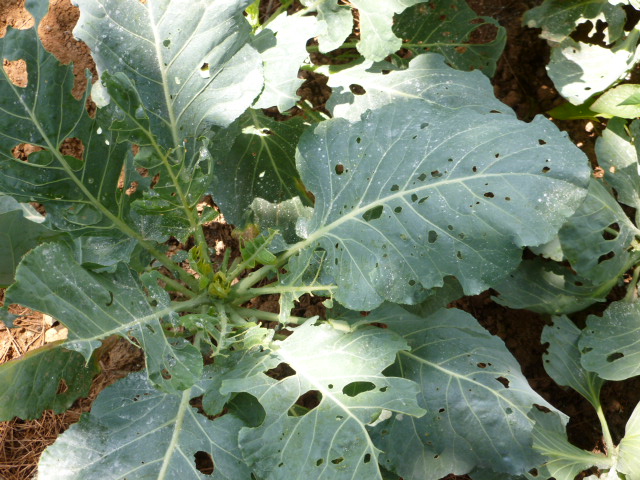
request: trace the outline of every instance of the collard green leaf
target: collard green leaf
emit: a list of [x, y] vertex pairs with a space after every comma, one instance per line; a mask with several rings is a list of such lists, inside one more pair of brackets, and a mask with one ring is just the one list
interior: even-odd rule
[[587, 319], [587, 325], [582, 334], [579, 343], [579, 347], [582, 354], [581, 362], [585, 369], [596, 373], [602, 378], [609, 380], [623, 380], [640, 374], [640, 304], [621, 301], [610, 303], [601, 318], [591, 314]]
[[254, 104], [254, 108], [268, 108], [276, 105], [279, 111], [283, 112], [293, 107], [300, 97], [296, 93], [303, 80], [298, 78], [298, 71], [300, 67], [309, 57], [306, 47], [307, 40], [315, 36], [317, 32], [317, 21], [315, 17], [288, 16], [282, 13], [271, 22], [252, 40], [252, 44], [261, 54], [264, 64], [264, 89]]
[[566, 39], [574, 30], [577, 26], [588, 21], [592, 23], [594, 33], [597, 20], [608, 23], [606, 42], [611, 43], [618, 39], [622, 33], [626, 17], [621, 5], [612, 5], [616, 3], [629, 3], [625, 0], [619, 1], [599, 0], [595, 1], [585, 0], [545, 0], [541, 5], [527, 11], [524, 16], [524, 23], [531, 28], [542, 28], [541, 37], [554, 42], [560, 42]]
[[533, 424], [527, 415], [534, 402], [552, 409], [528, 384], [516, 361], [499, 338], [491, 335], [468, 314], [459, 310], [441, 310], [426, 318], [411, 315], [395, 305], [373, 311], [366, 319], [386, 324], [387, 328], [402, 335], [412, 350], [399, 351], [396, 363], [388, 373], [401, 375], [420, 384], [419, 405], [427, 410], [427, 415], [417, 419], [397, 414], [376, 426], [374, 438], [377, 446], [385, 453], [381, 457], [382, 465], [408, 480], [443, 477], [450, 473], [462, 475], [478, 468], [493, 470], [495, 478], [501, 478], [505, 474], [520, 475], [541, 463], [541, 457], [531, 449]]
[[315, 0], [301, 0], [302, 4], [308, 7], [312, 5], [317, 5], [318, 35], [319, 50], [323, 53], [327, 53], [340, 47], [344, 42], [352, 31], [353, 27], [353, 16], [351, 10], [348, 6], [338, 4], [337, 0], [326, 0], [319, 2]]
[[[615, 189], [617, 201], [637, 209], [640, 207], [640, 176], [638, 172], [638, 156], [633, 143], [626, 130], [626, 122], [622, 119], [614, 119], [609, 120], [606, 128], [596, 142], [596, 152], [599, 164], [605, 171], [605, 181]], [[631, 129], [635, 131], [640, 122], [632, 122]]]
[[[225, 415], [212, 421], [201, 415], [189, 405], [189, 400], [201, 393], [201, 389], [193, 388], [180, 393], [163, 393], [154, 388], [141, 373], [134, 373], [104, 390], [95, 401], [89, 414], [83, 414], [80, 421], [60, 436], [55, 443], [44, 451], [39, 463], [38, 480], [84, 480], [88, 478], [153, 480], [166, 479], [202, 479], [237, 480], [251, 477], [242, 460], [237, 444], [238, 429], [244, 424], [234, 416]], [[196, 452], [203, 452], [213, 459], [215, 469], [213, 474], [205, 475], [196, 470]]]
[[[255, 370], [247, 372], [243, 378], [223, 381], [222, 392], [246, 392], [256, 397], [267, 413], [263, 422], [258, 428], [243, 428], [240, 433], [240, 447], [246, 460], [259, 478], [278, 479], [306, 478], [339, 480], [357, 478], [382, 479], [377, 462], [379, 451], [370, 440], [366, 425], [376, 420], [384, 409], [410, 415], [420, 415], [425, 412], [417, 406], [415, 384], [409, 380], [381, 375], [381, 371], [391, 363], [397, 351], [406, 348], [404, 341], [390, 331], [369, 327], [353, 331], [337, 330], [326, 324], [315, 326], [313, 318], [298, 328], [286, 340], [272, 343], [270, 364], [284, 362], [296, 373], [278, 381]], [[316, 392], [320, 404], [300, 416], [287, 414], [301, 395], [309, 391]]]
[[592, 178], [590, 182], [587, 197], [577, 211], [561, 229], [558, 234], [564, 255], [578, 274], [588, 279], [594, 284], [604, 284], [617, 278], [635, 263], [638, 253], [631, 250], [632, 243], [640, 232], [628, 218], [622, 209], [600, 180]]
[[[484, 111], [494, 110], [503, 114], [514, 115], [512, 110], [494, 97], [492, 88], [487, 78], [479, 72], [461, 72], [446, 66], [443, 57], [437, 54], [423, 54], [411, 61], [407, 69], [401, 70], [387, 63], [374, 64], [370, 62], [364, 62], [353, 67], [334, 72], [329, 68], [320, 70], [329, 76], [328, 85], [334, 90], [326, 105], [336, 117], [340, 117], [354, 121], [359, 120], [361, 115], [368, 109], [375, 109], [396, 101], [409, 98], [422, 99], [426, 102], [449, 109], [463, 108]], [[355, 95], [350, 88], [351, 84], [360, 86], [366, 91], [361, 95]]]
[[549, 344], [547, 351], [543, 357], [544, 368], [554, 381], [560, 385], [568, 386], [575, 390], [585, 398], [597, 409], [600, 404], [600, 391], [604, 381], [592, 372], [585, 371], [580, 362], [581, 357], [578, 342], [581, 332], [569, 318], [565, 316], [553, 318], [553, 325], [544, 326], [540, 342]]
[[[242, 226], [252, 221], [250, 207], [255, 198], [260, 198], [268, 202], [277, 203], [299, 196], [308, 204], [308, 198], [295, 167], [295, 147], [306, 126], [301, 116], [285, 121], [276, 121], [255, 110], [249, 110], [227, 129], [219, 133], [215, 139], [216, 149], [214, 153], [214, 174], [210, 191], [229, 222], [237, 226]], [[267, 227], [278, 228], [279, 221]]]
[[[336, 299], [347, 307], [358, 310], [370, 310], [386, 300], [412, 304], [423, 300], [428, 289], [441, 286], [445, 276], [455, 276], [466, 293], [478, 293], [517, 267], [523, 245], [536, 245], [549, 241], [582, 201], [589, 172], [582, 154], [544, 118], [539, 117], [529, 124], [521, 123], [512, 116], [460, 106], [457, 100], [446, 104], [442, 106], [419, 100], [398, 101], [364, 114], [361, 121], [352, 123], [336, 118], [323, 122], [303, 135], [298, 146], [297, 164], [304, 184], [315, 196], [314, 216], [307, 222], [298, 222], [299, 232], [307, 239], [292, 250], [323, 248], [327, 255], [322, 270], [338, 284]], [[481, 73], [466, 79], [470, 83]]]
[[100, 344], [100, 340], [114, 334], [136, 340], [145, 350], [149, 377], [154, 384], [168, 391], [183, 390], [194, 384], [201, 376], [203, 366], [201, 353], [183, 338], [166, 338], [160, 320], [174, 311], [173, 307], [153, 309], [141, 286], [129, 269], [121, 263], [115, 273], [92, 273], [79, 266], [70, 249], [60, 244], [44, 244], [26, 255], [17, 270], [16, 281], [6, 292], [6, 302], [17, 303], [48, 314], [62, 322], [69, 330], [69, 338], [64, 347], [78, 351], [88, 360], [93, 352]]
[[93, 377], [99, 372], [96, 362], [92, 360], [85, 366], [84, 358], [79, 353], [67, 350], [56, 344], [50, 344], [31, 351], [18, 358], [0, 365], [0, 384], [2, 388], [0, 395], [0, 421], [6, 421], [17, 417], [25, 420], [39, 418], [45, 409], [50, 409], [57, 413], [61, 413], [68, 409], [77, 398], [88, 394]]
[[628, 84], [623, 84], [608, 90], [592, 104], [590, 108], [594, 111], [598, 113], [613, 117], [628, 118], [635, 118], [640, 116], [640, 105], [634, 104], [625, 104], [625, 101], [634, 95], [640, 94], [640, 85]]
[[525, 309], [540, 313], [557, 315], [571, 313], [582, 310], [595, 302], [604, 301], [607, 293], [617, 282], [617, 278], [613, 277], [603, 285], [592, 285], [587, 278], [578, 276], [570, 268], [556, 263], [546, 262], [540, 259], [523, 260], [515, 271], [493, 286], [500, 296], [493, 298], [498, 303], [516, 309]]
[[46, 219], [27, 204], [21, 204], [11, 197], [0, 194], [0, 249], [3, 253], [0, 257], [0, 286], [9, 286], [14, 280], [15, 270], [20, 260], [24, 254], [41, 242], [59, 235], [41, 224]]
[[[450, 66], [461, 70], [480, 70], [490, 77], [494, 74], [497, 61], [503, 51], [506, 41], [506, 30], [490, 17], [478, 17], [464, 0], [438, 0], [425, 3], [420, 3], [408, 8], [394, 19], [393, 33], [404, 40], [403, 47], [418, 53], [426, 50], [442, 54]], [[477, 43], [471, 40], [474, 31], [481, 27], [486, 28], [490, 24], [495, 30], [495, 39], [481, 43]]]
[[74, 0], [82, 12], [73, 34], [87, 43], [91, 49], [99, 74], [124, 72], [136, 86], [149, 117], [152, 130], [165, 148], [177, 147], [185, 136], [197, 136], [210, 124], [227, 126], [249, 106], [262, 88], [262, 62], [257, 52], [248, 43], [251, 29], [243, 14], [250, 0], [164, 0], [142, 3], [135, 0]]
[[637, 47], [640, 30], [634, 29], [627, 36], [620, 40], [611, 48], [605, 48], [598, 45], [579, 42], [575, 41], [571, 38], [567, 38], [552, 49], [550, 61], [547, 68], [549, 76], [561, 95], [576, 105], [583, 103], [594, 94], [602, 91], [624, 77], [637, 61], [638, 57]]
[[611, 467], [611, 459], [603, 455], [585, 451], [569, 443], [565, 427], [566, 420], [562, 418], [555, 412], [545, 412], [533, 407], [530, 414], [531, 419], [535, 422], [533, 448], [541, 453], [548, 459], [540, 469], [539, 474], [549, 475], [558, 480], [573, 480], [582, 471], [595, 466], [602, 468]]
[[632, 413], [625, 427], [625, 434], [618, 447], [618, 462], [617, 467], [618, 471], [626, 474], [628, 478], [632, 480], [640, 478], [640, 404], [637, 404]]

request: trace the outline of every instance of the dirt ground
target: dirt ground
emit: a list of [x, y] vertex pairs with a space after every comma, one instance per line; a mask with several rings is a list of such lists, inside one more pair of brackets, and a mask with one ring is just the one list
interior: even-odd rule
[[[570, 441], [589, 451], [602, 449], [598, 420], [591, 406], [577, 394], [556, 385], [544, 371], [541, 359], [544, 348], [540, 343], [540, 333], [549, 318], [528, 312], [512, 310], [499, 306], [490, 299], [490, 291], [481, 295], [460, 300], [454, 305], [471, 313], [491, 332], [504, 339], [509, 350], [515, 355], [532, 387], [553, 404], [571, 417], [568, 429]], [[521, 26], [522, 13], [539, 4], [542, 0], [467, 0], [478, 14], [493, 17], [508, 30], [507, 47], [499, 62], [498, 69], [493, 81], [496, 96], [515, 110], [520, 119], [527, 121], [563, 102], [546, 73], [549, 51], [546, 42], [538, 38], [538, 32]], [[40, 452], [71, 424], [77, 421], [81, 413], [89, 410], [92, 399], [106, 386], [130, 372], [142, 367], [142, 356], [127, 341], [109, 340], [109, 347], [101, 362], [104, 371], [96, 378], [90, 396], [77, 402], [71, 410], [59, 416], [47, 411], [42, 419], [31, 421], [16, 420], [0, 424], [0, 480], [26, 480], [33, 475]], [[64, 62], [74, 62], [77, 83], [74, 93], [79, 96], [86, 86], [85, 69], [96, 72], [88, 48], [73, 38], [72, 31], [79, 14], [68, 0], [51, 0], [51, 11], [40, 30], [45, 46]], [[22, 314], [15, 329], [0, 328], [0, 364], [44, 344], [48, 330], [59, 334], [60, 326], [46, 322], [41, 314], [23, 309], [14, 313]], [[624, 426], [633, 408], [640, 399], [640, 380], [632, 380], [624, 382], [608, 382], [603, 389], [603, 403], [616, 441], [624, 432]], [[24, 0], [0, 0], [0, 36], [4, 35], [7, 26], [26, 29], [34, 23], [23, 7]], [[594, 141], [598, 128], [585, 121], [556, 122], [593, 161]], [[320, 109], [328, 93], [325, 80], [307, 75], [307, 80], [299, 91]], [[229, 243], [229, 226], [217, 224], [207, 234], [213, 245], [220, 241]], [[320, 312], [317, 303], [304, 298], [294, 313], [300, 316], [311, 316]], [[605, 306], [600, 305], [574, 318], [583, 323], [587, 313], [599, 313]], [[262, 300], [264, 309], [274, 308], [277, 304], [275, 297]], [[17, 76], [24, 75], [19, 66], [4, 63]], [[448, 480], [469, 478], [449, 476]]]

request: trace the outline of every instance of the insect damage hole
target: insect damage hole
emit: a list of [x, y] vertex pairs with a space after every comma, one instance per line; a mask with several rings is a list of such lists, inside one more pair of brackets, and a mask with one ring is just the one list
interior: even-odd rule
[[611, 363], [615, 361], [624, 357], [624, 354], [620, 352], [616, 352], [607, 356], [606, 359], [607, 362]]
[[195, 462], [196, 469], [205, 475], [211, 476], [215, 469], [214, 463], [212, 457], [208, 452], [203, 451], [199, 451], [194, 454]]
[[508, 379], [502, 376], [501, 377], [497, 377], [496, 380], [500, 383], [506, 388], [509, 388], [509, 385], [510, 383]]
[[5, 59], [3, 62], [3, 67], [6, 74], [12, 84], [18, 87], [23, 88], [27, 87], [28, 83], [28, 73], [26, 61], [22, 59], [11, 61]]
[[363, 215], [363, 219], [368, 222], [378, 219], [381, 217], [383, 211], [383, 207], [384, 206], [380, 205], [367, 210]]
[[361, 85], [356, 84], [353, 84], [349, 85], [349, 87], [350, 91], [355, 95], [363, 95], [367, 92], [366, 91]]
[[342, 393], [350, 397], [354, 397], [362, 393], [373, 390], [377, 387], [371, 382], [367, 382], [355, 381], [357, 382], [352, 382], [348, 384], [343, 388]]
[[301, 417], [307, 414], [316, 408], [321, 402], [323, 397], [321, 392], [317, 390], [310, 390], [300, 396], [292, 407], [288, 409], [287, 415], [291, 417]]
[[60, 379], [56, 393], [57, 395], [66, 393], [69, 389], [69, 388], [65, 380], [64, 379]]

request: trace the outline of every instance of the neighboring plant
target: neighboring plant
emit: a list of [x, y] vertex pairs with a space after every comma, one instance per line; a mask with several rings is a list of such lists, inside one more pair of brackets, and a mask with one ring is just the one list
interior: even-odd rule
[[[488, 78], [474, 68], [492, 73], [505, 33], [500, 28], [492, 46], [472, 46], [468, 36], [477, 23], [464, 2], [351, 2], [360, 18], [360, 39], [351, 43], [352, 11], [336, 2], [301, 2], [305, 8], [289, 16], [284, 7], [260, 25], [259, 3], [237, 0], [77, 0], [81, 15], [74, 34], [90, 46], [100, 77], [82, 99], [72, 97], [73, 67], [60, 65], [41, 45], [36, 29], [47, 12], [46, 1], [26, 1], [37, 25], [26, 31], [10, 30], [0, 42], [3, 59], [26, 61], [28, 85], [18, 86], [4, 73], [0, 79], [0, 217], [6, 248], [21, 259], [1, 263], [6, 305], [17, 303], [49, 314], [67, 326], [70, 338], [0, 366], [0, 419], [38, 417], [46, 407], [61, 412], [86, 393], [98, 368], [101, 341], [118, 334], [144, 351], [146, 368], [103, 390], [87, 413], [42, 454], [38, 472], [41, 479], [133, 478], [312, 479], [420, 479], [469, 474], [476, 480], [551, 474], [558, 479], [594, 465], [638, 479], [635, 414], [619, 447], [614, 447], [605, 423], [606, 456], [574, 451], [563, 436], [567, 418], [532, 390], [506, 347], [464, 311], [441, 308], [461, 295], [480, 293], [531, 266], [520, 262], [524, 246], [550, 251], [553, 240], [588, 283], [587, 303], [603, 296], [636, 261], [635, 231], [605, 186], [591, 180], [587, 158], [549, 121], [541, 116], [526, 124], [494, 97]], [[586, 396], [603, 418], [598, 396], [601, 381], [578, 364], [606, 379], [634, 374], [634, 320], [624, 323], [625, 348], [601, 338], [605, 327], [636, 304], [624, 304], [601, 318], [593, 318], [580, 336], [562, 316], [550, 331], [549, 374]], [[210, 194], [227, 220], [237, 226], [240, 253], [215, 256], [202, 228], [220, 214], [201, 200]], [[297, 97], [299, 66], [328, 74], [330, 120]], [[320, 52], [356, 47], [364, 55], [345, 67], [310, 65], [307, 40], [318, 36]], [[327, 319], [293, 317], [294, 303], [305, 293], [327, 297]], [[424, 36], [411, 18], [421, 15], [430, 22], [429, 9], [439, 15], [443, 35]], [[600, 148], [635, 153], [621, 130], [611, 127]], [[275, 106], [283, 113], [297, 104], [307, 115], [276, 121], [260, 109]], [[258, 296], [280, 294], [279, 313], [251, 308]], [[614, 186], [620, 201], [640, 190], [621, 186], [638, 180], [622, 173]], [[14, 155], [21, 143], [37, 146], [24, 162]], [[592, 240], [605, 230], [616, 239], [604, 249]], [[166, 242], [172, 237], [190, 248], [172, 255]], [[195, 459], [210, 458], [214, 471], [199, 472]], [[621, 172], [632, 167], [614, 156], [602, 153]], [[586, 253], [616, 254], [601, 265]], [[413, 58], [408, 62], [397, 34], [406, 39]], [[25, 205], [37, 201], [46, 211], [44, 218]], [[60, 152], [69, 142], [79, 147], [74, 157]], [[87, 112], [88, 95], [98, 106], [94, 117]], [[606, 204], [602, 219], [591, 205]], [[563, 451], [580, 459], [566, 465]], [[3, 320], [11, 326], [11, 315], [3, 309]]]

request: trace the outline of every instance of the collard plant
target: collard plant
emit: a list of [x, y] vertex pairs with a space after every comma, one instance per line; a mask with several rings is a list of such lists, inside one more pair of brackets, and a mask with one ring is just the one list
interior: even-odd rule
[[[468, 29], [482, 23], [463, 2], [313, 2], [289, 16], [283, 7], [261, 24], [258, 4], [239, 0], [77, 0], [81, 15], [74, 34], [90, 46], [100, 76], [81, 100], [72, 97], [72, 66], [62, 66], [41, 45], [36, 28], [48, 11], [44, 1], [26, 1], [37, 23], [31, 30], [10, 30], [0, 43], [4, 60], [26, 62], [27, 85], [14, 83], [5, 71], [0, 79], [0, 219], [6, 248], [13, 256], [1, 264], [7, 304], [19, 304], [49, 314], [69, 328], [69, 338], [0, 366], [0, 419], [38, 417], [44, 409], [62, 411], [87, 392], [105, 339], [117, 334], [145, 352], [145, 367], [102, 391], [88, 412], [42, 454], [39, 479], [134, 478], [311, 479], [420, 479], [470, 473], [474, 479], [519, 477], [543, 470], [554, 457], [543, 448], [531, 448], [547, 431], [562, 432], [567, 419], [531, 389], [504, 344], [463, 311], [441, 308], [451, 300], [495, 286], [519, 266], [523, 247], [548, 244], [589, 196], [590, 169], [583, 154], [543, 116], [525, 124], [493, 96], [489, 78], [505, 35], [499, 28], [492, 44], [473, 45]], [[329, 75], [331, 119], [316, 113], [297, 98], [299, 66]], [[228, 221], [239, 227], [240, 253], [216, 256], [203, 231], [219, 212], [200, 201], [210, 194]], [[356, 60], [345, 67], [320, 67], [307, 63], [309, 50], [328, 52], [344, 45]], [[298, 298], [307, 294], [326, 297], [327, 318], [300, 318], [290, 314]], [[277, 122], [260, 109], [274, 106], [285, 112], [298, 103], [308, 114]], [[276, 314], [252, 308], [256, 297], [279, 294], [280, 308]], [[421, 31], [417, 16], [433, 22], [436, 14], [447, 35]], [[350, 37], [353, 7], [360, 13], [360, 38]], [[399, 33], [415, 56], [409, 62], [394, 53], [402, 44]], [[166, 245], [171, 237], [191, 248], [173, 255]], [[22, 143], [34, 146], [26, 161], [13, 154]], [[199, 471], [195, 458], [211, 459], [214, 470]], [[61, 152], [70, 141], [81, 147], [74, 157]], [[86, 111], [88, 96], [98, 105], [94, 116]], [[47, 214], [41, 217], [27, 203], [42, 204]], [[5, 308], [2, 321], [11, 326], [12, 317]], [[318, 38], [318, 46], [304, 47], [310, 38]]]

